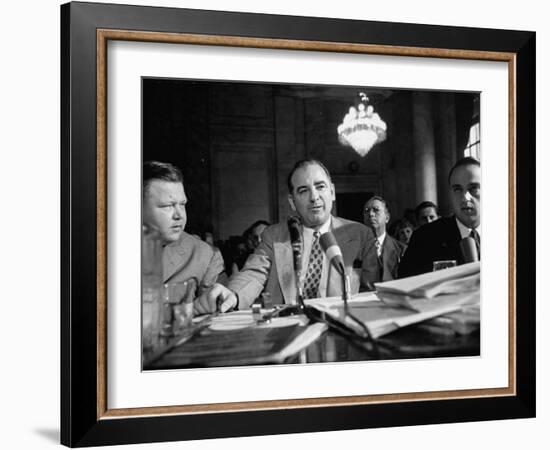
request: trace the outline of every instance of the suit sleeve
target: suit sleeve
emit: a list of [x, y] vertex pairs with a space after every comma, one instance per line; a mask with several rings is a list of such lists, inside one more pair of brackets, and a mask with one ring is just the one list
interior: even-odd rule
[[208, 290], [213, 284], [217, 282], [220, 275], [224, 270], [224, 264], [222, 256], [220, 250], [214, 250], [203, 277], [201, 281], [199, 291], [199, 295], [206, 290]]
[[424, 242], [426, 238], [426, 234], [424, 229], [417, 229], [412, 235], [409, 244], [406, 249], [399, 265], [398, 270], [398, 277], [402, 278], [428, 272], [432, 270], [432, 261], [426, 246]]
[[242, 270], [230, 278], [228, 282], [228, 288], [236, 294], [239, 302], [238, 306], [240, 310], [248, 308], [260, 294], [263, 290], [267, 282], [274, 256], [272, 235], [266, 231], [262, 236], [262, 241], [252, 254], [248, 258]]

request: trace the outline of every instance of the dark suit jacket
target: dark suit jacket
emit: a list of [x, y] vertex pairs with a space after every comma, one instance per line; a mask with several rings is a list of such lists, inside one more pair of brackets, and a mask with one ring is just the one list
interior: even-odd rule
[[434, 261], [449, 260], [456, 260], [457, 265], [464, 264], [464, 259], [458, 243], [462, 240], [454, 215], [453, 217], [442, 218], [425, 225], [414, 231], [406, 251], [402, 259], [398, 270], [400, 278], [432, 271]]
[[380, 258], [378, 256], [374, 239], [368, 244], [367, 255], [368, 280], [372, 289], [372, 284], [376, 282], [393, 280], [397, 278], [398, 274], [398, 266], [407, 246], [403, 243], [386, 234], [382, 248], [382, 252]]
[[212, 246], [184, 232], [183, 232], [179, 240], [164, 247], [163, 254], [163, 283], [170, 281], [174, 282], [181, 281], [185, 281], [195, 277], [198, 287], [198, 291], [195, 295], [199, 295], [214, 284], [217, 280], [219, 275], [224, 269], [223, 259], [220, 252], [215, 250]]
[[[293, 263], [293, 256], [287, 222], [282, 222], [267, 228], [262, 234], [262, 241], [255, 251], [248, 259], [242, 271], [229, 278], [228, 287], [237, 294], [239, 301], [239, 309], [244, 309], [249, 307], [264, 289], [271, 294], [271, 299], [274, 304], [289, 303], [296, 303], [296, 281]], [[373, 232], [363, 224], [332, 216], [332, 232], [341, 249], [345, 265], [350, 273], [355, 265], [361, 267], [360, 282], [352, 284], [352, 290], [356, 293], [360, 285], [367, 287], [367, 263], [366, 254], [367, 246], [373, 238]], [[337, 296], [342, 294], [342, 285], [341, 278], [335, 269], [330, 266], [327, 281], [327, 296]]]

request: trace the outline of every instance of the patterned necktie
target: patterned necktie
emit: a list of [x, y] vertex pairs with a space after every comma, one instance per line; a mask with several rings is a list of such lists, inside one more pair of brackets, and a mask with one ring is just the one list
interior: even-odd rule
[[304, 286], [304, 294], [306, 299], [311, 298], [317, 298], [319, 285], [323, 264], [323, 253], [319, 241], [320, 232], [316, 231], [314, 234], [314, 238], [309, 259]]
[[474, 229], [471, 229], [470, 235], [469, 236], [473, 238], [475, 242], [478, 256], [478, 260], [482, 259], [481, 258], [480, 247], [480, 236], [478, 232]]

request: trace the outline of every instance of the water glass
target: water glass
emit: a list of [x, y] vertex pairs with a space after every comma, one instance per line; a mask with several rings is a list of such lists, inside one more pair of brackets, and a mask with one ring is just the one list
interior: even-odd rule
[[435, 271], [453, 267], [457, 266], [456, 265], [456, 260], [442, 260], [440, 261], [434, 261], [433, 264], [433, 271]]

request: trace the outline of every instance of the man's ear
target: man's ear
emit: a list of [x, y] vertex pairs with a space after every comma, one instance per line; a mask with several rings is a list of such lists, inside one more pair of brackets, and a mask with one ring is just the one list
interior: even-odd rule
[[296, 209], [293, 198], [291, 194], [288, 195], [288, 199], [291, 209], [293, 210], [291, 211], [296, 211]]
[[333, 183], [330, 183], [331, 191], [332, 202], [333, 201], [337, 200], [335, 198], [335, 187]]

